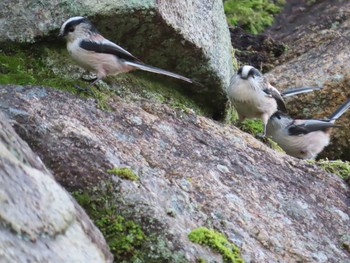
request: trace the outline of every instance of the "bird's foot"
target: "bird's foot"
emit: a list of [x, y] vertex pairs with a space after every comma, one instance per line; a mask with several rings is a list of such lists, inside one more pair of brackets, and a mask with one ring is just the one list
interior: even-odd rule
[[87, 82], [92, 82], [97, 80], [97, 77], [93, 77], [90, 75], [86, 76], [84, 75], [80, 77], [81, 80]]
[[86, 93], [90, 95], [94, 95], [94, 94], [90, 88], [89, 86], [84, 88], [83, 88], [78, 85], [74, 85], [74, 88], [80, 93]]
[[256, 139], [257, 139], [265, 143], [269, 142], [268, 141], [268, 139], [265, 134], [264, 134], [259, 133], [255, 135]]

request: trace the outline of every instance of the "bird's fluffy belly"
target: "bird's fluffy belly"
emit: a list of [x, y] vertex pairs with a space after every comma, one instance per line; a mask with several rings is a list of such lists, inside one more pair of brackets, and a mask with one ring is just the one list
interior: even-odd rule
[[247, 100], [239, 100], [233, 99], [233, 103], [236, 109], [240, 115], [245, 117], [248, 118], [257, 118], [261, 117], [262, 113], [267, 113], [270, 117], [277, 108], [277, 105], [274, 99], [266, 96], [263, 94], [257, 99], [249, 99], [252, 97], [245, 99]]
[[118, 73], [127, 72], [134, 68], [125, 64], [119, 59], [115, 56], [111, 54], [98, 53], [91, 51], [87, 51], [83, 49], [79, 48], [76, 52], [72, 53], [71, 54], [74, 60], [81, 66], [85, 69], [105, 76], [110, 75], [114, 75]]
[[271, 116], [277, 109], [277, 104], [275, 100], [260, 89], [256, 89], [248, 83], [237, 80], [237, 84], [231, 86], [235, 87], [228, 91], [228, 94], [239, 115], [248, 118], [260, 118], [263, 112]]
[[277, 142], [282, 149], [288, 154], [295, 157], [305, 159], [314, 159], [329, 143], [330, 139], [328, 135], [322, 131], [312, 132], [304, 135], [292, 136], [279, 136], [275, 134], [272, 137], [273, 140]]

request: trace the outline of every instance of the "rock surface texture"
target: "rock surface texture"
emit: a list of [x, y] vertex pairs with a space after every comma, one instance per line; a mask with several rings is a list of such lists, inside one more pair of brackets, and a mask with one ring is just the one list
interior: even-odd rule
[[[298, 97], [288, 100], [288, 105], [293, 116], [301, 118], [326, 118], [342, 103], [350, 96], [350, 65], [349, 61], [350, 53], [350, 1], [316, 1], [311, 5], [307, 5], [302, 0], [288, 0], [285, 11], [279, 16], [275, 24], [268, 32], [277, 41], [284, 42], [288, 47], [287, 51], [280, 57], [276, 67], [266, 75], [281, 91], [288, 87], [307, 85], [317, 85], [324, 86], [323, 91]], [[331, 145], [319, 157], [339, 158], [350, 161], [350, 111], [336, 122], [344, 127], [334, 132]]]
[[112, 262], [112, 257], [102, 235], [75, 201], [56, 181], [37, 156], [31, 150], [23, 140], [19, 138], [2, 113], [0, 113], [0, 213], [1, 223], [0, 232], [1, 262], [102, 262]]
[[[115, 203], [121, 211], [131, 211], [130, 215], [146, 229], [145, 222], [151, 222], [167, 235], [166, 245], [183, 260], [168, 262], [195, 262], [200, 256], [210, 262], [220, 262], [212, 253], [189, 241], [187, 235], [192, 229], [202, 226], [212, 227], [223, 233], [241, 249], [242, 256], [246, 262], [349, 262], [350, 230], [349, 187], [337, 176], [326, 173], [315, 166], [269, 149], [249, 135], [241, 132], [234, 127], [226, 126], [206, 118], [171, 109], [164, 105], [142, 100], [138, 102], [123, 101], [117, 98], [110, 102], [112, 110], [108, 113], [97, 109], [92, 99], [84, 100], [70, 94], [41, 87], [25, 87], [9, 85], [0, 87], [0, 108], [12, 121], [16, 130], [40, 156], [45, 164], [54, 172], [56, 179], [66, 187], [75, 188], [98, 184], [102, 180], [111, 178], [120, 185], [116, 190], [120, 196], [120, 202]], [[134, 182], [109, 175], [106, 170], [114, 167], [128, 167], [141, 178]], [[74, 206], [67, 205], [66, 209], [73, 212]], [[69, 211], [64, 219], [70, 221]]]
[[200, 86], [180, 84], [185, 87], [185, 91], [197, 100], [199, 104], [212, 109], [212, 115], [217, 118], [221, 118], [224, 114], [226, 99], [225, 91], [233, 72], [232, 59], [232, 49], [222, 1], [208, 1], [204, 4], [199, 0], [178, 0], [174, 1], [162, 0], [133, 1], [125, 0], [112, 1], [108, 0], [99, 1], [95, 0], [83, 1], [39, 1], [35, 0], [25, 1], [21, 0], [14, 3], [10, 1], [1, 1], [0, 6], [0, 17], [4, 17], [0, 22], [0, 43], [11, 41], [22, 43], [33, 42], [39, 40], [57, 42], [56, 36], [59, 28], [66, 19], [72, 16], [88, 16], [97, 28], [104, 36], [125, 48], [146, 63], [179, 73], [196, 80], [205, 86]]

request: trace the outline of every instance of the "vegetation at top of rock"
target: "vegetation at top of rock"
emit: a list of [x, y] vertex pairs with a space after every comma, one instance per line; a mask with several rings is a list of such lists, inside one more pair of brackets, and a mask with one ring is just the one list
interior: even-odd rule
[[130, 169], [126, 167], [122, 168], [115, 168], [107, 170], [108, 173], [116, 175], [120, 177], [120, 178], [127, 179], [132, 181], [136, 181], [139, 180], [139, 177]]
[[24, 44], [8, 44], [2, 43], [0, 50], [0, 84], [34, 85], [38, 85], [51, 87], [72, 92], [84, 97], [91, 97], [95, 99], [99, 108], [105, 110], [111, 110], [107, 102], [116, 95], [132, 100], [140, 100], [140, 98], [144, 98], [166, 104], [175, 109], [186, 109], [186, 111], [192, 111], [202, 115], [209, 115], [209, 113], [200, 105], [178, 90], [178, 83], [169, 81], [166, 77], [157, 76], [142, 72], [135, 72], [118, 75], [114, 77], [109, 77], [95, 86], [91, 88], [89, 93], [80, 93], [75, 86], [86, 87], [88, 83], [80, 79], [84, 71], [79, 68], [73, 61], [71, 61], [64, 46], [48, 43], [38, 43], [36, 45]]
[[120, 262], [117, 260], [123, 260], [137, 257], [142, 244], [147, 238], [140, 226], [136, 222], [129, 220], [118, 214], [115, 203], [113, 199], [113, 190], [112, 185], [106, 185], [106, 191], [98, 190], [94, 189], [94, 190], [75, 191], [72, 194], [80, 205], [84, 208], [97, 227], [99, 228], [106, 240], [115, 258], [115, 262]]
[[232, 243], [228, 241], [226, 237], [222, 234], [214, 230], [209, 229], [204, 227], [200, 227], [193, 230], [189, 233], [188, 237], [192, 242], [207, 246], [218, 252], [222, 255], [224, 262], [231, 263], [245, 263], [241, 257], [239, 248]]
[[246, 119], [242, 122], [238, 122], [239, 119], [237, 111], [231, 103], [228, 103], [226, 114], [225, 122], [229, 124], [232, 123], [237, 123], [236, 126], [243, 131], [253, 135], [255, 136], [263, 133], [263, 123], [261, 120], [257, 119]]
[[39, 51], [29, 46], [25, 46], [21, 47], [17, 46], [11, 50], [3, 47], [0, 51], [0, 84], [36, 85], [42, 85], [55, 87], [72, 91], [74, 91], [73, 86], [78, 84], [81, 85], [87, 85], [84, 82], [60, 77], [52, 71], [47, 70], [47, 66], [40, 58]]
[[243, 131], [246, 132], [255, 136], [263, 133], [263, 122], [259, 119], [246, 119], [241, 123], [237, 126]]
[[270, 0], [247, 0], [243, 1], [237, 0], [226, 0], [224, 3], [225, 12], [229, 23], [234, 26], [239, 26], [248, 31], [254, 34], [257, 34], [263, 31], [266, 27], [271, 25], [274, 20], [274, 15], [280, 12], [283, 5], [284, 5], [285, 1], [283, 0], [274, 1]]
[[322, 159], [317, 161], [311, 160], [308, 162], [313, 163], [314, 163], [319, 166], [327, 172], [335, 174], [339, 176], [350, 184], [350, 162], [346, 161], [338, 160], [326, 160]]
[[[111, 92], [106, 90], [102, 92], [93, 86], [90, 90], [90, 94], [81, 93], [75, 88], [76, 86], [85, 87], [87, 82], [61, 74], [59, 74], [49, 66], [50, 62], [44, 59], [44, 58], [50, 50], [37, 44], [36, 46], [26, 45], [15, 45], [12, 47], [3, 47], [0, 51], [0, 78], [0, 84], [36, 85], [46, 86], [69, 91], [73, 93], [78, 93], [83, 96], [93, 96], [96, 100], [97, 104], [100, 108], [105, 110], [108, 109], [107, 101], [111, 94]], [[59, 56], [63, 54], [55, 54]], [[56, 68], [60, 68], [58, 64]]]

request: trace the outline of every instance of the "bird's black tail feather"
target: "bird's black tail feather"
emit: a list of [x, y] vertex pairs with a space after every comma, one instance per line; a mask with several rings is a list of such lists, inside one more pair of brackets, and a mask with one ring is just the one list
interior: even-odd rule
[[350, 107], [350, 97], [349, 99], [336, 109], [337, 110], [333, 113], [332, 114], [329, 118], [329, 120], [333, 121], [333, 122], [335, 121], [343, 115]]

